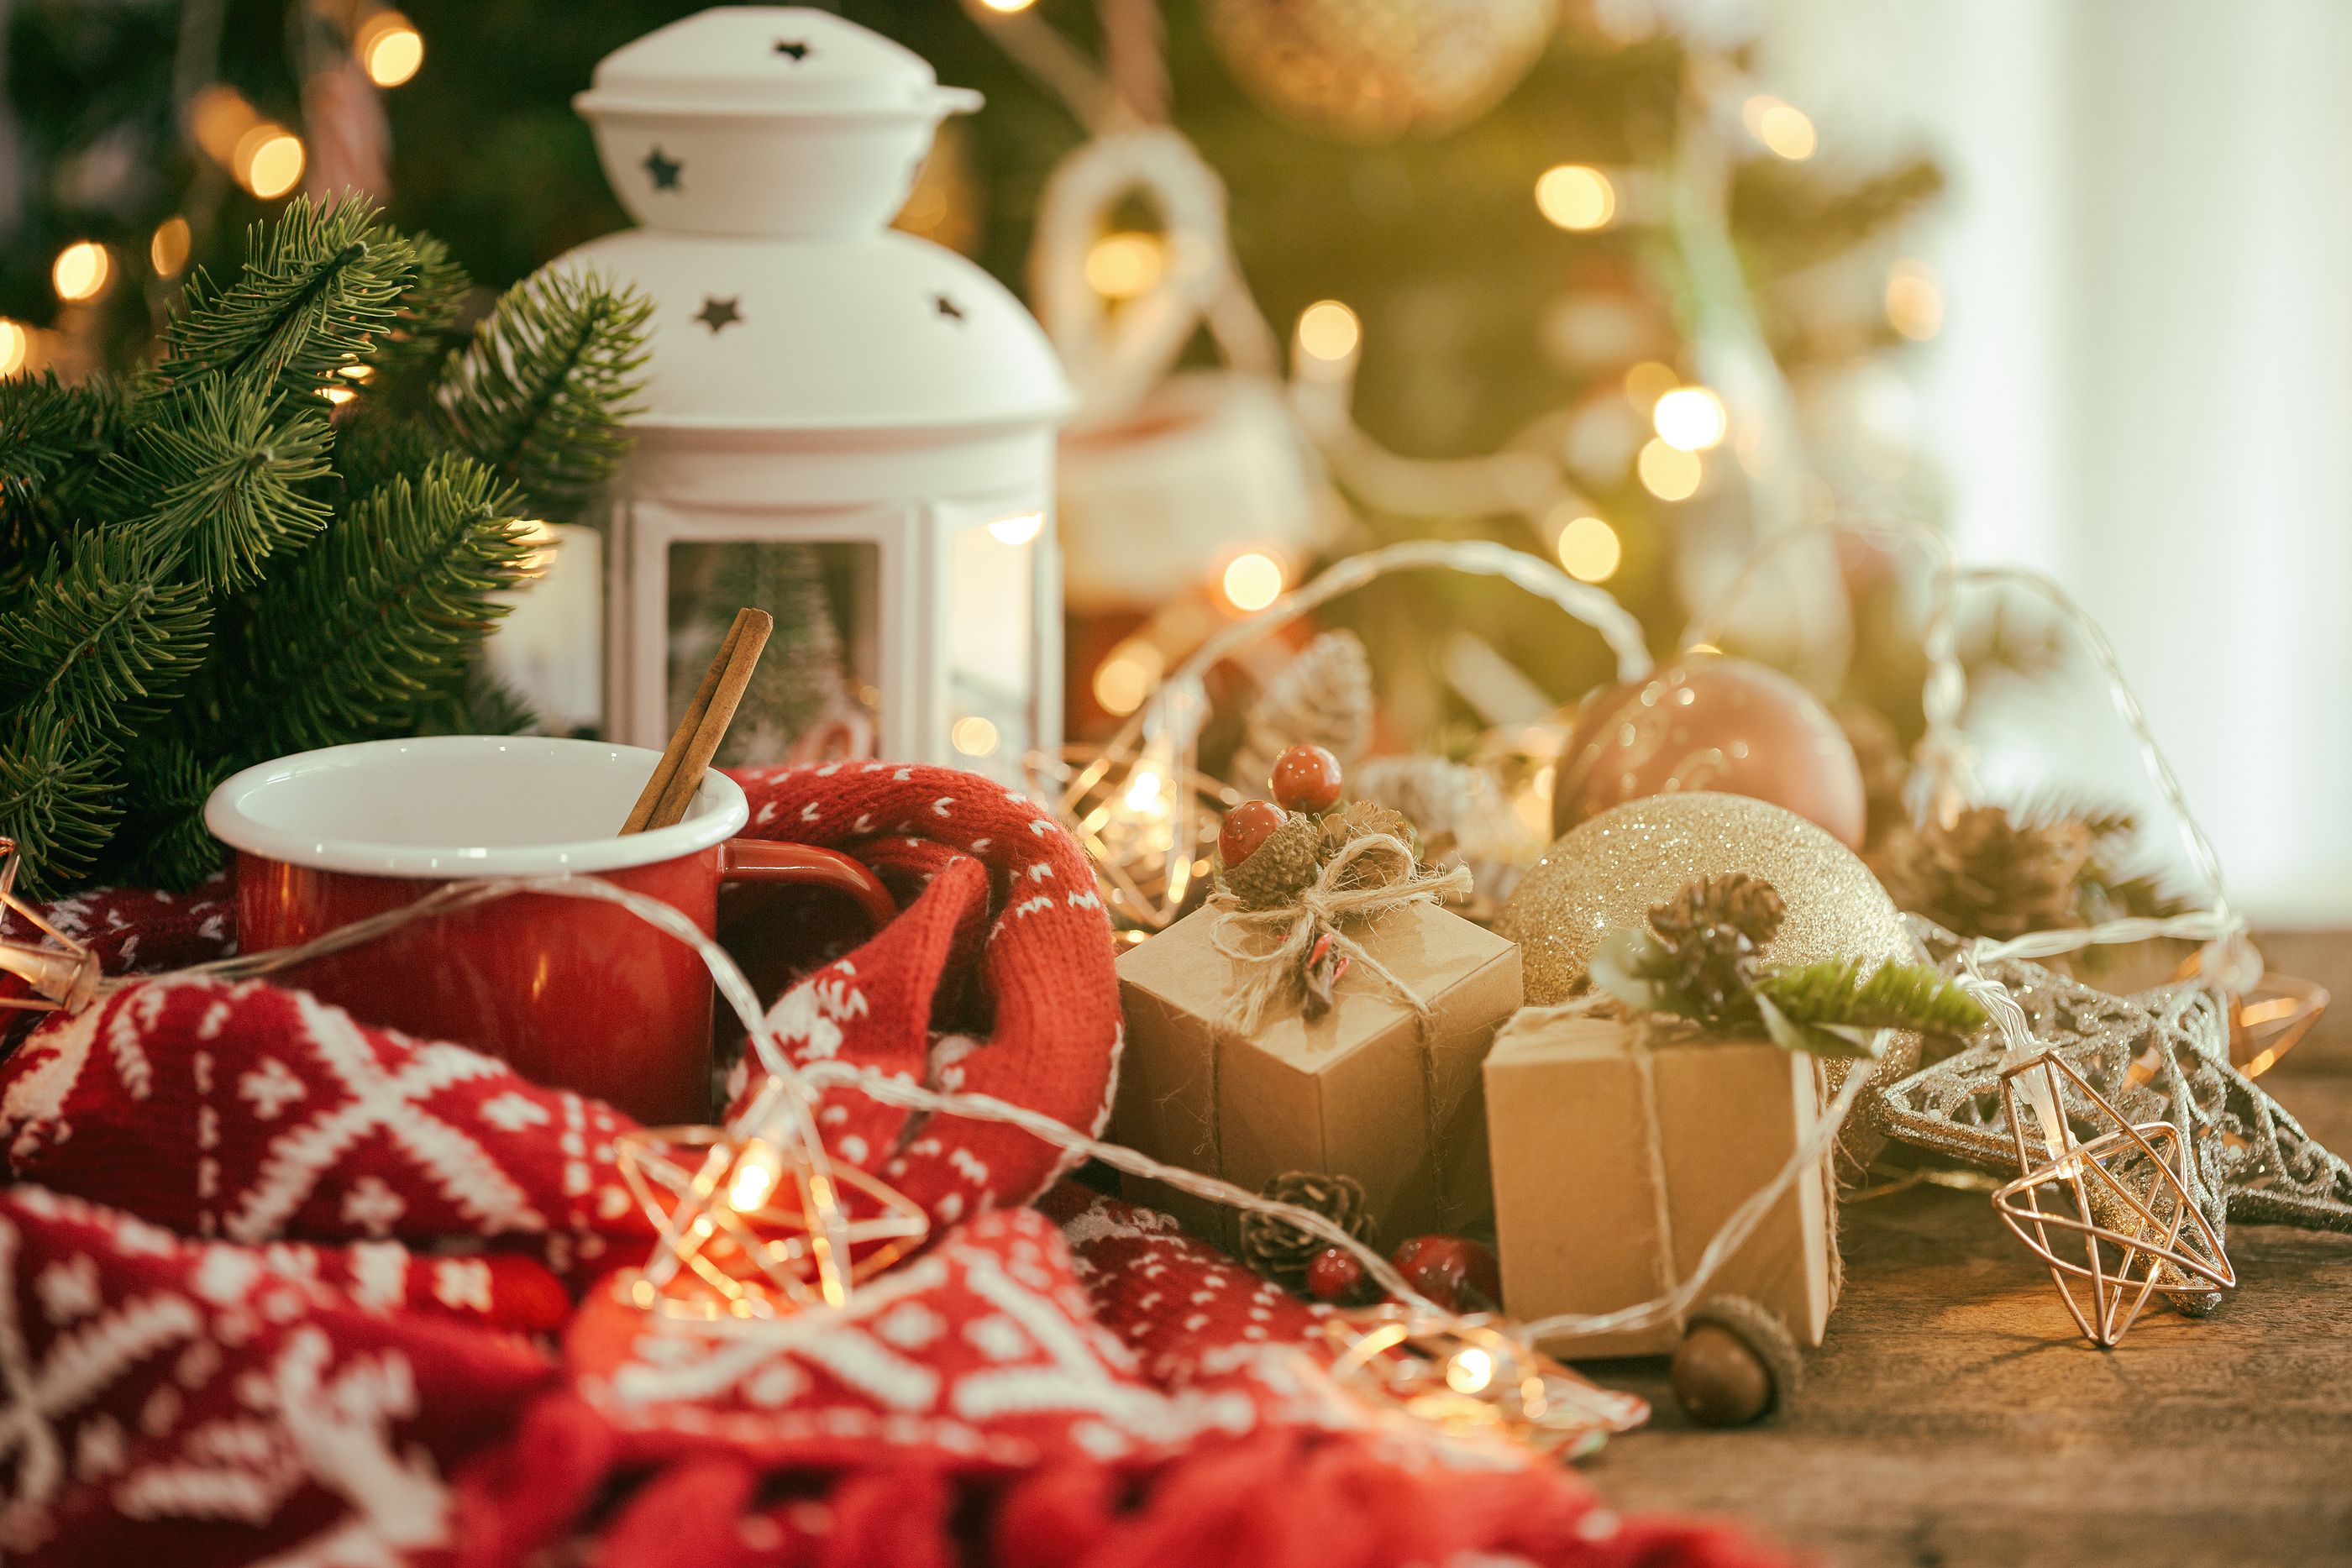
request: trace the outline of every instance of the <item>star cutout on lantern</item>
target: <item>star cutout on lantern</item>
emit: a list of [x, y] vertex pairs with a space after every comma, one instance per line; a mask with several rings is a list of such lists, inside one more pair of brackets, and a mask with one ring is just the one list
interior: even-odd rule
[[743, 318], [740, 308], [740, 297], [731, 297], [722, 299], [713, 297], [706, 297], [703, 308], [692, 318], [707, 326], [714, 336], [725, 326], [741, 322]]
[[936, 312], [940, 317], [961, 322], [965, 319], [965, 313], [961, 307], [949, 295], [943, 293], [933, 296]]
[[774, 53], [786, 57], [798, 63], [805, 60], [813, 52], [811, 46], [804, 42], [794, 40], [778, 40], [773, 47]]
[[642, 165], [649, 176], [656, 191], [675, 191], [680, 188], [679, 182], [683, 165], [681, 161], [668, 158], [656, 147], [649, 152]]

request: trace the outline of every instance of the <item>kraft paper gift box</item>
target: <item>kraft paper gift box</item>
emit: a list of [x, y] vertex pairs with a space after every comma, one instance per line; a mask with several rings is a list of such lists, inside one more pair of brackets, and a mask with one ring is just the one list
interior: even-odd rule
[[[1170, 1164], [1217, 1176], [1255, 1193], [1272, 1176], [1297, 1169], [1348, 1175], [1362, 1183], [1383, 1250], [1416, 1234], [1478, 1226], [1490, 1212], [1479, 1068], [1496, 1028], [1522, 1001], [1519, 947], [1432, 903], [1420, 902], [1347, 922], [1345, 932], [1430, 1004], [1426, 1019], [1359, 963], [1339, 981], [1332, 1008], [1317, 1019], [1305, 1017], [1294, 991], [1271, 1007], [1246, 1035], [1230, 1026], [1227, 1011], [1244, 977], [1242, 966], [1213, 946], [1213, 910], [1197, 911], [1121, 956], [1118, 965], [1127, 1032], [1111, 1138]], [[1231, 1245], [1235, 1237], [1234, 1211], [1155, 1182], [1127, 1177], [1129, 1198], [1169, 1211], [1193, 1233]]]
[[[1531, 1010], [1502, 1030], [1484, 1067], [1504, 1311], [1517, 1320], [1611, 1312], [1660, 1297], [1692, 1273], [1708, 1243], [1738, 1205], [1773, 1181], [1819, 1121], [1824, 1101], [1818, 1061], [1756, 1037], [1726, 1039], [1599, 1018], [1555, 1018]], [[1799, 1343], [1819, 1345], [1837, 1291], [1832, 1172], [1825, 1154], [1818, 1171], [1802, 1174], [1706, 1285], [1701, 1295], [1740, 1294], [1780, 1314]], [[1579, 1358], [1671, 1352], [1680, 1340], [1680, 1323], [1552, 1343], [1552, 1348]]]

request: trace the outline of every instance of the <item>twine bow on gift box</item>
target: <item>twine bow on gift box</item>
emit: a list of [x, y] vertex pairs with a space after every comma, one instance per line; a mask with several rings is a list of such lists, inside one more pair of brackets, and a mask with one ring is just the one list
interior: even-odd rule
[[1252, 909], [1228, 891], [1213, 894], [1209, 906], [1216, 913], [1210, 937], [1215, 950], [1239, 967], [1243, 977], [1227, 1009], [1225, 1023], [1241, 1033], [1255, 1029], [1269, 1007], [1296, 994], [1305, 1018], [1319, 1019], [1334, 1005], [1336, 985], [1347, 969], [1359, 965], [1420, 1017], [1427, 1018], [1432, 1004], [1346, 931], [1348, 921], [1366, 921], [1415, 903], [1467, 897], [1473, 882], [1466, 867], [1440, 873], [1423, 870], [1412, 848], [1394, 833], [1373, 831], [1352, 837], [1318, 867], [1314, 879], [1286, 902]]

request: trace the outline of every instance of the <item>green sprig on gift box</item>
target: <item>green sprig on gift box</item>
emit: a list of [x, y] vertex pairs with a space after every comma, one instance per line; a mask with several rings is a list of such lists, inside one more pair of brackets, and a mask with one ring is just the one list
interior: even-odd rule
[[28, 885], [53, 894], [95, 875], [184, 886], [218, 863], [200, 812], [212, 786], [234, 769], [288, 752], [428, 729], [515, 728], [530, 716], [484, 675], [477, 654], [504, 610], [494, 596], [524, 581], [532, 552], [530, 521], [574, 515], [626, 454], [623, 417], [641, 379], [646, 304], [588, 277], [546, 275], [511, 288], [466, 341], [453, 341], [470, 284], [436, 240], [394, 233], [365, 201], [298, 201], [249, 233], [244, 267], [231, 280], [194, 275], [165, 334], [163, 357], [133, 378], [68, 384], [50, 376], [0, 382], [0, 833], [21, 843]]
[[1758, 1028], [1784, 1049], [1843, 1059], [1869, 1057], [1877, 1030], [1900, 1030], [1958, 1036], [1982, 1027], [1988, 1016], [1974, 997], [1928, 966], [1891, 961], [1872, 967], [1860, 959], [1833, 959], [1775, 967], [1760, 957], [1784, 913], [1777, 893], [1759, 880], [1735, 873], [1694, 883], [1675, 899], [1651, 909], [1647, 927], [1622, 927], [1603, 937], [1589, 960], [1592, 983], [1630, 1008], [1688, 1018], [1721, 1033]]

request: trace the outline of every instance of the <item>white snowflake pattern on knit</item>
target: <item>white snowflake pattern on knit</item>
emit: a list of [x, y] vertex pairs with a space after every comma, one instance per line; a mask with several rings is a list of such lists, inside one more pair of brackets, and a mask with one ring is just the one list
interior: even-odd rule
[[483, 1120], [493, 1126], [509, 1133], [520, 1133], [530, 1128], [548, 1124], [554, 1119], [545, 1106], [518, 1092], [509, 1092], [483, 1103], [479, 1113]]
[[868, 1007], [865, 994], [838, 975], [822, 971], [785, 991], [768, 1014], [768, 1023], [787, 1047], [798, 1047], [792, 1052], [797, 1060], [828, 1059], [838, 1054], [845, 1038], [841, 1024], [866, 1017]]
[[350, 1096], [274, 1137], [252, 1186], [236, 1199], [224, 1228], [235, 1240], [256, 1241], [274, 1237], [341, 1158], [369, 1134], [382, 1132], [388, 1145], [404, 1155], [457, 1208], [488, 1230], [539, 1232], [548, 1228], [525, 1194], [478, 1142], [422, 1105], [426, 1096], [446, 1086], [503, 1072], [497, 1061], [452, 1044], [420, 1041], [412, 1059], [395, 1072], [387, 1071], [349, 1015], [318, 1002], [309, 993], [294, 992], [301, 1030], [318, 1058]]
[[60, 1328], [80, 1318], [94, 1314], [102, 1304], [97, 1261], [87, 1254], [78, 1254], [73, 1259], [54, 1260], [35, 1278], [34, 1289], [48, 1323]]
[[345, 1193], [339, 1214], [344, 1223], [357, 1228], [371, 1237], [380, 1239], [389, 1236], [408, 1206], [382, 1178], [372, 1175], [359, 1177]]
[[287, 1105], [306, 1096], [308, 1091], [300, 1079], [277, 1056], [265, 1057], [261, 1066], [240, 1076], [236, 1092], [252, 1105], [254, 1116], [262, 1121], [275, 1120]]

